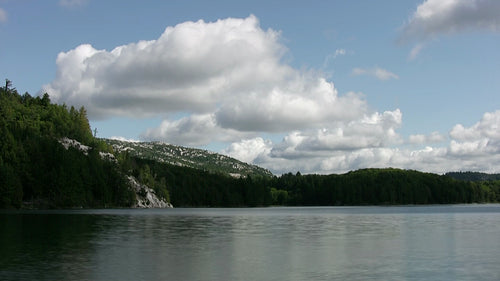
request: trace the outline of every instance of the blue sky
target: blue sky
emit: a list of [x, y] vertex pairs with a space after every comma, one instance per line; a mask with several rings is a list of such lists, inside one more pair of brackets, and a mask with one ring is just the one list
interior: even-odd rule
[[440, 173], [458, 170], [500, 172], [500, 69], [500, 2], [495, 0], [415, 1], [101, 1], [89, 0], [19, 1], [0, 0], [0, 77], [12, 80], [18, 91], [34, 95], [47, 91], [54, 102], [87, 107], [92, 128], [98, 128], [98, 136], [142, 140], [155, 140], [213, 150], [265, 167], [277, 174], [290, 171], [308, 173], [339, 173], [366, 167], [395, 167]]

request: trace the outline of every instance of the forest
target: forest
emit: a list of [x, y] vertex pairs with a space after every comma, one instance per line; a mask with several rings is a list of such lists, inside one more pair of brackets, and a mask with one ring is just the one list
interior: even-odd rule
[[[26, 93], [20, 96], [9, 80], [6, 80], [5, 86], [0, 88], [0, 208], [10, 208], [31, 207], [44, 208], [124, 206], [132, 204], [135, 194], [129, 189], [124, 177], [120, 174], [115, 163], [102, 159], [99, 152], [110, 150], [104, 143], [96, 139], [92, 134], [84, 107], [77, 109], [63, 105], [52, 104], [48, 94], [38, 97], [33, 97]], [[77, 149], [70, 147], [66, 150], [58, 141], [65, 136], [78, 141], [93, 148], [86, 155]]]
[[224, 175], [213, 174], [189, 168], [139, 159], [133, 161], [150, 167], [152, 173], [165, 178], [169, 191], [172, 204], [178, 207], [208, 207], [279, 206], [332, 206], [355, 205], [389, 205], [477, 203], [500, 202], [500, 181], [473, 182], [454, 179], [448, 176], [422, 172], [389, 168], [383, 169], [363, 169], [339, 175], [305, 175], [288, 173], [280, 176], [266, 177], [259, 177], [231, 178]]
[[[382, 169], [363, 169], [339, 175], [305, 175], [288, 173], [280, 176], [269, 175], [233, 177], [225, 173], [209, 171], [188, 167], [174, 165], [130, 155], [127, 151], [117, 152], [103, 140], [93, 137], [85, 108], [75, 108], [51, 103], [49, 94], [33, 97], [27, 93], [20, 95], [7, 79], [4, 87], [0, 87], [0, 208], [96, 208], [129, 207], [134, 204], [135, 196], [127, 181], [127, 176], [131, 175], [154, 190], [158, 196], [165, 199], [177, 207], [208, 207], [281, 206], [389, 205], [412, 204], [443, 204], [500, 202], [500, 180], [496, 177], [487, 177], [483, 174], [471, 173], [456, 173], [442, 175], [390, 168]], [[86, 153], [74, 147], [65, 148], [59, 141], [63, 138], [71, 138], [90, 148]], [[113, 160], [103, 158], [102, 153], [113, 153]]]

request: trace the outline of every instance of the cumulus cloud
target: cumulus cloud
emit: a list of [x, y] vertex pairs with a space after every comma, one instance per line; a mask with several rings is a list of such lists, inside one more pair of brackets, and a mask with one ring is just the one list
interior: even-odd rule
[[500, 31], [500, 1], [494, 0], [428, 0], [418, 6], [416, 10], [407, 23], [403, 26], [400, 38], [401, 42], [432, 39], [442, 34], [448, 34], [471, 30], [483, 30]]
[[0, 23], [2, 23], [7, 22], [8, 18], [7, 13], [4, 9], [0, 8]]
[[450, 136], [455, 139], [461, 141], [468, 141], [482, 139], [496, 140], [496, 141], [500, 140], [500, 110], [489, 113], [485, 113], [480, 121], [468, 128], [465, 128], [462, 124], [457, 124], [450, 132]]
[[372, 76], [380, 80], [400, 79], [399, 78], [399, 76], [387, 70], [377, 67], [373, 68], [355, 68], [352, 70], [352, 74], [355, 75], [367, 75]]
[[261, 137], [257, 137], [252, 139], [245, 139], [237, 143], [233, 143], [227, 148], [222, 152], [225, 154], [230, 155], [235, 158], [248, 163], [259, 163], [262, 161], [266, 161], [267, 157], [271, 151], [272, 147], [272, 142], [268, 140], [265, 140]]
[[95, 119], [117, 116], [136, 117], [167, 116], [177, 112], [188, 116], [177, 120], [165, 119], [158, 127], [144, 131], [143, 138], [160, 140], [182, 144], [203, 144], [216, 140], [233, 141], [262, 132], [285, 133], [291, 130], [322, 127], [334, 122], [355, 120], [367, 113], [368, 106], [363, 96], [355, 93], [339, 94], [332, 83], [314, 71], [296, 70], [281, 60], [287, 49], [280, 42], [280, 32], [269, 29], [263, 31], [256, 16], [250, 16], [244, 19], [229, 18], [212, 22], [186, 22], [167, 28], [158, 39], [133, 43], [117, 47], [110, 51], [97, 49], [86, 43], [69, 51], [60, 53], [57, 58], [57, 74], [55, 79], [42, 88], [57, 102], [86, 107], [90, 118]]
[[194, 114], [175, 120], [164, 119], [158, 127], [147, 129], [141, 136], [142, 139], [149, 140], [161, 140], [176, 144], [191, 146], [200, 146], [209, 144], [211, 142], [230, 142], [238, 139], [251, 137], [251, 136], [255, 135], [228, 128], [223, 128], [218, 125], [214, 114]]
[[[280, 32], [270, 29], [263, 31], [255, 15], [242, 19], [229, 18], [212, 22], [186, 22], [167, 28], [157, 39], [132, 43], [109, 50], [99, 50], [86, 43], [58, 55], [56, 79], [43, 87], [53, 101], [78, 106], [85, 106], [91, 119], [114, 117], [133, 117], [160, 116], [165, 119], [156, 127], [144, 131], [140, 138], [148, 140], [159, 140], [181, 145], [198, 146], [219, 142], [229, 144], [224, 152], [242, 160], [263, 166], [276, 173], [294, 171], [309, 173], [335, 173], [369, 167], [399, 167], [435, 172], [458, 170], [498, 171], [500, 139], [498, 131], [500, 112], [486, 113], [478, 123], [470, 127], [458, 125], [449, 132], [449, 144], [442, 147], [432, 147], [437, 143], [444, 143], [447, 139], [438, 133], [427, 135], [414, 135], [405, 140], [396, 132], [402, 125], [402, 114], [399, 109], [380, 112], [371, 109], [363, 95], [352, 92], [339, 94], [335, 86], [320, 73], [310, 70], [298, 70], [285, 63], [283, 57], [287, 50], [280, 40]], [[398, 79], [398, 75], [377, 67], [372, 69], [358, 68], [353, 70], [354, 75], [371, 75], [383, 80]], [[262, 132], [285, 136], [281, 141], [275, 142], [261, 138]], [[402, 144], [411, 144], [406, 148], [397, 148]]]
[[401, 124], [403, 114], [398, 110], [381, 113], [374, 113], [359, 120], [354, 120], [347, 123], [340, 123], [330, 128], [325, 128], [311, 132], [294, 132], [286, 137], [282, 143], [274, 148], [272, 153], [277, 156], [294, 159], [303, 155], [308, 156], [312, 153], [321, 155], [325, 152], [332, 151], [350, 151], [365, 148], [382, 147], [390, 143], [395, 143], [399, 141], [399, 136], [395, 131]]
[[[262, 165], [274, 171], [285, 172], [289, 169], [307, 172], [337, 172], [341, 169], [347, 169], [352, 166], [350, 161], [358, 161], [361, 166], [359, 152], [374, 150], [402, 142], [401, 138], [396, 132], [402, 121], [402, 113], [398, 110], [381, 113], [375, 112], [364, 117], [346, 122], [342, 121], [333, 123], [328, 127], [313, 130], [295, 131], [288, 133], [281, 142], [274, 144], [269, 141], [265, 141], [260, 138], [249, 139], [234, 143], [225, 152], [236, 158]], [[346, 159], [346, 155], [359, 155]]]
[[[449, 135], [450, 139], [448, 145], [432, 147], [433, 144], [446, 142], [447, 138], [435, 131], [429, 135], [411, 135], [406, 142], [415, 145], [424, 146], [417, 149], [401, 148], [397, 146], [403, 141], [394, 131], [401, 123], [401, 113], [397, 110], [391, 112], [376, 113], [366, 118], [371, 129], [363, 128], [367, 124], [360, 121], [347, 125], [353, 127], [349, 130], [341, 129], [330, 132], [326, 130], [315, 132], [293, 132], [287, 135], [282, 141], [277, 143], [261, 140], [248, 140], [232, 145], [228, 153], [235, 157], [245, 156], [243, 159], [263, 166], [278, 174], [293, 171], [300, 171], [304, 173], [341, 173], [357, 169], [369, 167], [373, 168], [394, 167], [438, 173], [443, 173], [451, 171], [480, 171], [494, 173], [500, 172], [500, 134], [498, 129], [500, 125], [500, 111], [485, 114], [479, 122], [470, 127], [457, 125], [451, 130]], [[241, 145], [255, 142], [260, 143], [265, 143], [265, 149], [257, 149], [251, 145]]]
[[465, 156], [469, 155], [486, 157], [490, 156], [494, 156], [500, 152], [500, 110], [492, 113], [485, 113], [480, 121], [468, 128], [467, 128], [460, 124], [456, 124], [450, 132], [450, 137], [453, 139], [450, 145], [450, 154], [457, 156]]
[[256, 17], [252, 16], [245, 19], [227, 19], [209, 23], [203, 21], [182, 23], [172, 27], [167, 27], [163, 34], [157, 40], [141, 41], [117, 47], [110, 51], [98, 50], [87, 44], [81, 45], [70, 51], [60, 53], [57, 58], [57, 74], [55, 80], [43, 87], [55, 101], [86, 106], [91, 118], [103, 118], [111, 116], [145, 116], [168, 112], [187, 112], [206, 113], [212, 111], [226, 100], [234, 101], [249, 95], [266, 93], [272, 85], [285, 84], [289, 75], [293, 74], [293, 69], [281, 63], [280, 59], [285, 49], [279, 42], [279, 32], [271, 30], [262, 30]]

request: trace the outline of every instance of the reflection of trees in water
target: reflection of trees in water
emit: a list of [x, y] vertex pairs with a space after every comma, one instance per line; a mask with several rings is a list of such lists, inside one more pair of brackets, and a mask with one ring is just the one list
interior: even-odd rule
[[2, 224], [0, 234], [0, 280], [7, 280], [58, 280], [85, 279], [88, 269], [90, 259], [94, 250], [93, 241], [97, 234], [102, 230], [98, 222], [102, 217], [90, 215], [64, 214], [34, 214], [25, 213], [21, 214], [0, 214], [0, 220]]

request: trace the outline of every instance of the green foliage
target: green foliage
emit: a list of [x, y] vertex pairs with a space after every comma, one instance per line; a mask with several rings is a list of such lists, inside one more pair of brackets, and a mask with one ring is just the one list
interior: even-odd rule
[[284, 205], [383, 205], [406, 204], [440, 204], [500, 202], [500, 181], [476, 183], [456, 180], [449, 177], [409, 170], [389, 169], [364, 169], [351, 172], [341, 175], [293, 175], [289, 173], [273, 179], [270, 183], [273, 202], [277, 201], [278, 191], [286, 191], [287, 199]]
[[[255, 206], [269, 206], [272, 202], [270, 190], [266, 185], [265, 178], [254, 177], [236, 178], [220, 173], [213, 173], [193, 168], [163, 163], [151, 160], [134, 157], [127, 160], [128, 164], [122, 166], [130, 167], [136, 177], [142, 182], [154, 187], [156, 194], [161, 196], [168, 195], [173, 206], [182, 207], [232, 207]], [[120, 155], [119, 159], [126, 159]]]
[[272, 205], [286, 205], [286, 204], [288, 201], [288, 192], [285, 190], [279, 190], [275, 188], [270, 188], [271, 195], [272, 201]]
[[500, 180], [500, 174], [489, 174], [477, 172], [449, 172], [445, 175], [451, 177], [458, 180], [471, 181], [476, 181], [474, 182], [481, 181], [493, 181]]
[[[111, 151], [110, 146], [92, 136], [85, 109], [81, 107], [78, 111], [73, 106], [69, 109], [64, 105], [51, 104], [48, 94], [34, 98], [27, 93], [21, 96], [13, 89], [9, 80], [4, 87], [0, 88], [0, 208], [18, 208], [24, 205], [48, 208], [74, 207], [121, 206], [130, 206], [134, 197], [122, 175], [118, 170], [115, 163], [104, 159], [100, 155], [101, 151]], [[79, 150], [70, 146], [67, 150], [57, 141], [64, 137], [74, 139], [86, 145], [93, 147], [86, 155]]]

